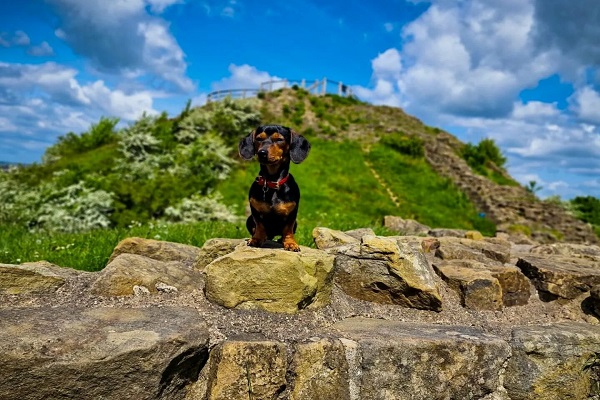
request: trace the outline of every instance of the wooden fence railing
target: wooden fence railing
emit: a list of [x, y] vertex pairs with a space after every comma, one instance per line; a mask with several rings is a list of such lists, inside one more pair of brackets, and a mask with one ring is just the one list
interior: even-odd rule
[[261, 83], [259, 89], [227, 89], [210, 92], [207, 96], [207, 102], [218, 101], [226, 97], [237, 98], [245, 98], [254, 97], [260, 92], [269, 92], [285, 88], [290, 88], [296, 86], [306, 90], [310, 93], [317, 95], [334, 94], [345, 97], [352, 97], [352, 91], [350, 87], [340, 82], [324, 78], [321, 80], [308, 81], [304, 79], [298, 80], [274, 80]]

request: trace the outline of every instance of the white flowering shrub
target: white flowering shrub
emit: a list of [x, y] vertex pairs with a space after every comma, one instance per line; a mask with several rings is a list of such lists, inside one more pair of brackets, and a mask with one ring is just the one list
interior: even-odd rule
[[144, 114], [135, 124], [120, 131], [120, 150], [125, 162], [141, 162], [147, 159], [149, 155], [158, 151], [160, 146], [160, 140], [153, 135], [153, 126], [156, 119]]
[[215, 221], [236, 222], [240, 219], [233, 211], [221, 202], [222, 198], [220, 194], [217, 193], [206, 196], [195, 194], [187, 198], [182, 199], [177, 205], [166, 208], [164, 218], [167, 222], [186, 223], [202, 221]]
[[177, 124], [177, 128], [174, 135], [176, 139], [179, 143], [186, 144], [192, 143], [202, 135], [210, 130], [212, 126], [210, 119], [211, 115], [203, 109], [198, 109], [198, 108], [188, 112]]
[[68, 232], [78, 232], [101, 228], [107, 228], [112, 224], [109, 217], [113, 209], [113, 201], [112, 194], [102, 190], [96, 190], [86, 187], [85, 183], [80, 182], [74, 185], [49, 191], [46, 196], [31, 224], [35, 229], [41, 229]]
[[37, 208], [41, 200], [39, 190], [31, 189], [16, 178], [17, 171], [17, 167], [13, 167], [6, 171], [0, 171], [0, 223], [17, 223], [21, 224], [26, 223]]

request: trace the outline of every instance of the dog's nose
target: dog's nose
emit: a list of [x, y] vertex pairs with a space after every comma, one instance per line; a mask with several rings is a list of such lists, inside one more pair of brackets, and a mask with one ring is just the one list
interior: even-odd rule
[[263, 149], [260, 149], [257, 153], [258, 157], [263, 159], [266, 158], [267, 158], [268, 154], [267, 150]]

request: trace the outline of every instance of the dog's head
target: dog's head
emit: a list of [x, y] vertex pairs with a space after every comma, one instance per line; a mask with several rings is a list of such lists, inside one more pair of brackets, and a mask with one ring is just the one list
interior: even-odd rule
[[258, 159], [261, 164], [274, 165], [290, 160], [295, 163], [300, 163], [307, 157], [311, 147], [310, 144], [304, 137], [287, 127], [276, 125], [265, 125], [257, 128], [246, 137], [241, 140], [238, 147], [240, 156], [244, 159], [248, 160], [252, 159], [254, 155], [258, 155]]

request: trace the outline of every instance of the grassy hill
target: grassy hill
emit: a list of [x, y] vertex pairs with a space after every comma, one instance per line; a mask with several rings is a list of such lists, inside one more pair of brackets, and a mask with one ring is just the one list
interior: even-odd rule
[[[372, 227], [379, 233], [389, 233], [382, 227], [383, 215], [396, 215], [417, 220], [432, 227], [476, 229], [487, 235], [495, 234], [496, 223], [507, 223], [486, 192], [509, 193], [517, 198], [519, 205], [540, 202], [516, 183], [503, 168], [503, 157], [492, 141], [467, 146], [439, 129], [426, 126], [398, 108], [369, 105], [353, 99], [334, 96], [313, 96], [301, 89], [264, 93], [252, 100], [226, 100], [194, 109], [188, 105], [176, 118], [145, 116], [125, 129], [116, 130], [117, 119], [104, 118], [82, 134], [68, 133], [46, 152], [43, 162], [0, 174], [0, 200], [4, 206], [0, 211], [0, 262], [12, 263], [45, 259], [60, 265], [92, 270], [102, 269], [115, 243], [126, 236], [141, 236], [201, 245], [209, 237], [249, 237], [244, 227], [248, 188], [258, 172], [257, 161], [244, 162], [237, 156], [237, 142], [259, 123], [276, 123], [289, 126], [301, 133], [313, 144], [308, 160], [290, 169], [301, 187], [298, 239], [302, 245], [312, 245], [311, 230], [317, 226], [345, 229]], [[507, 212], [517, 225], [527, 223]]]

